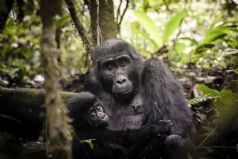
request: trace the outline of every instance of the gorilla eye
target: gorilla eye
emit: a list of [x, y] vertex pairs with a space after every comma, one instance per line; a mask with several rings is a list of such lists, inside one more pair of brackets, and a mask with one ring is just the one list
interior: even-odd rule
[[93, 111], [91, 111], [90, 114], [91, 117], [95, 117], [96, 115], [97, 114]]
[[124, 67], [129, 64], [130, 64], [131, 60], [127, 57], [122, 57], [118, 59], [119, 66]]
[[125, 67], [127, 65], [126, 61], [121, 61], [120, 64], [121, 67]]
[[113, 70], [113, 65], [112, 64], [108, 64], [106, 67], [106, 69], [110, 71]]
[[102, 68], [107, 71], [112, 71], [114, 68], [115, 66], [111, 61], [109, 62], [109, 61], [102, 64]]
[[100, 112], [103, 112], [103, 108], [99, 103], [96, 107], [96, 110]]

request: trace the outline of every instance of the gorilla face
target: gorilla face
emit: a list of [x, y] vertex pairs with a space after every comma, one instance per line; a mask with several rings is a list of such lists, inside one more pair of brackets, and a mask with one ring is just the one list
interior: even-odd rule
[[140, 77], [144, 62], [144, 59], [136, 52], [135, 48], [125, 41], [118, 39], [110, 39], [98, 46], [96, 48], [92, 55], [92, 60], [96, 67], [94, 69], [96, 78], [97, 79], [93, 81], [98, 81], [105, 91], [114, 96], [117, 101], [125, 102], [133, 99], [132, 96], [136, 93], [140, 86]]
[[107, 86], [108, 91], [116, 96], [123, 96], [131, 94], [133, 91], [133, 85], [132, 81], [129, 76], [133, 71], [133, 66], [132, 60], [130, 56], [126, 54], [120, 54], [122, 55], [109, 57], [101, 61], [100, 66], [101, 69], [100, 72], [102, 79], [104, 82], [106, 88]]
[[98, 101], [92, 106], [89, 110], [87, 115], [86, 113], [86, 119], [88, 119], [88, 124], [89, 122], [90, 126], [95, 127], [104, 127], [108, 125], [108, 122], [109, 118], [107, 114], [105, 112], [103, 105]]
[[109, 117], [106, 112], [103, 104], [95, 95], [89, 92], [82, 92], [75, 95], [75, 96], [70, 99], [68, 103], [69, 115], [73, 120], [72, 124], [74, 128], [76, 131], [84, 129], [87, 129], [91, 127], [103, 127], [103, 128], [107, 126], [109, 121]]

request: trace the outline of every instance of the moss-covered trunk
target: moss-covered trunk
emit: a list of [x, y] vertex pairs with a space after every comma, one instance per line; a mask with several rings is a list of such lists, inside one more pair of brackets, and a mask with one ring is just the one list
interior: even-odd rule
[[[117, 32], [115, 19], [114, 14], [114, 5], [113, 0], [98, 0], [99, 6], [99, 24], [100, 30], [102, 37], [102, 41], [104, 41], [111, 38], [115, 38], [117, 36]], [[93, 36], [94, 42], [97, 42], [97, 0], [90, 0], [86, 1], [88, 6], [89, 6], [91, 21], [91, 28]]]
[[44, 84], [46, 99], [45, 97], [46, 115], [46, 128], [47, 144], [48, 148], [49, 156], [56, 159], [67, 159], [71, 158], [70, 145], [70, 135], [69, 118], [67, 117], [65, 108], [63, 105], [58, 88], [59, 66], [57, 62], [58, 52], [56, 45], [55, 36], [56, 31], [55, 22], [55, 17], [59, 12], [61, 4], [59, 0], [55, 1], [56, 0], [40, 0], [41, 13], [41, 17], [43, 25], [43, 29], [41, 42], [42, 66], [44, 67], [45, 85]]
[[[30, 140], [36, 140], [41, 134], [43, 121], [45, 120], [45, 116], [41, 115], [45, 112], [44, 102], [45, 98], [45, 91], [40, 89], [15, 88], [0, 88], [0, 131], [9, 133], [13, 135], [18, 138], [22, 138]], [[65, 104], [73, 95], [74, 97], [75, 93], [67, 92], [59, 92]]]

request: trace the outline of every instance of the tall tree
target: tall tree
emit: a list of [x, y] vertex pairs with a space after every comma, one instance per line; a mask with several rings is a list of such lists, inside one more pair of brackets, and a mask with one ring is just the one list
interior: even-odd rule
[[[97, 42], [98, 31], [100, 31], [97, 29], [100, 29], [101, 37], [102, 41], [104, 41], [111, 38], [115, 38], [117, 35], [116, 23], [114, 13], [114, 5], [113, 0], [85, 0], [86, 5], [88, 5], [90, 13], [91, 21], [91, 28], [93, 36], [94, 42]], [[98, 10], [99, 12], [96, 11]]]
[[46, 92], [45, 104], [46, 108], [46, 129], [47, 143], [49, 155], [53, 158], [58, 159], [71, 159], [70, 142], [70, 131], [69, 133], [70, 128], [68, 123], [69, 119], [66, 114], [65, 108], [61, 99], [58, 89], [59, 66], [57, 62], [57, 58], [59, 54], [57, 48], [55, 39], [56, 31], [55, 20], [55, 16], [60, 13], [61, 5], [61, 1], [57, 0], [58, 1], [52, 0], [40, 0], [41, 17], [43, 25], [43, 29], [41, 43], [42, 65], [44, 69], [45, 83], [44, 87]]

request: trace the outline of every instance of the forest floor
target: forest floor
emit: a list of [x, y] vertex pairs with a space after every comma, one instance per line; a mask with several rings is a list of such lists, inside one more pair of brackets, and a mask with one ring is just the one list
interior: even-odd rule
[[[204, 97], [206, 98], [197, 101], [191, 108], [194, 113], [194, 117], [198, 130], [196, 139], [196, 148], [195, 153], [191, 157], [193, 158], [206, 159], [233, 159], [238, 158], [238, 115], [233, 118], [231, 123], [227, 124], [225, 127], [226, 130], [217, 127], [217, 120], [219, 120], [219, 113], [213, 105], [213, 99]], [[234, 92], [238, 92], [238, 75], [232, 71], [219, 68], [211, 68], [206, 70], [202, 70], [197, 68], [192, 68], [188, 69], [173, 69], [173, 72], [178, 80], [181, 82], [185, 92], [185, 95], [188, 100], [201, 97], [200, 93], [196, 86], [198, 84], [204, 84], [210, 88], [219, 91], [226, 89], [232, 90]], [[46, 152], [44, 144], [43, 137], [41, 136], [34, 140], [30, 140], [23, 138], [19, 138], [5, 132], [0, 132], [0, 158], [9, 159], [17, 158], [32, 159], [41, 159], [46, 158]], [[42, 81], [33, 79], [30, 81], [20, 81], [16, 79], [11, 79], [5, 74], [0, 74], [1, 79], [6, 80], [5, 84], [0, 84], [0, 86], [11, 88], [19, 87], [32, 88], [42, 88], [43, 84]], [[77, 92], [82, 90], [85, 76], [84, 74], [82, 75], [77, 75], [68, 79], [60, 79], [61, 86], [64, 91]], [[0, 113], [0, 119], [2, 117]]]

